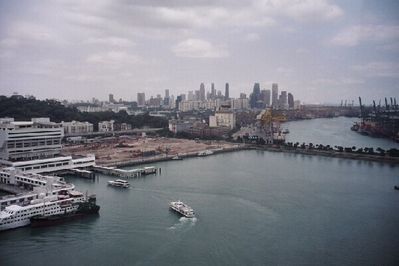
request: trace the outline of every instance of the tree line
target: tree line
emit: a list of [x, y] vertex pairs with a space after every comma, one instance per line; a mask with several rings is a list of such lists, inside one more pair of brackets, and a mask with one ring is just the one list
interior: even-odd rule
[[131, 124], [133, 128], [149, 127], [160, 128], [165, 128], [168, 126], [168, 122], [166, 118], [150, 116], [148, 112], [143, 114], [135, 115], [128, 115], [125, 110], [117, 113], [111, 111], [90, 113], [86, 112], [81, 112], [75, 107], [67, 107], [63, 105], [58, 101], [49, 99], [43, 100], [38, 100], [33, 97], [27, 98], [20, 96], [14, 96], [8, 97], [4, 96], [0, 96], [0, 117], [12, 117], [17, 121], [29, 121], [33, 117], [49, 117], [51, 121], [55, 122], [68, 121], [86, 121], [92, 123], [94, 127], [94, 131], [98, 129], [98, 121], [115, 120], [116, 123], [124, 123]]

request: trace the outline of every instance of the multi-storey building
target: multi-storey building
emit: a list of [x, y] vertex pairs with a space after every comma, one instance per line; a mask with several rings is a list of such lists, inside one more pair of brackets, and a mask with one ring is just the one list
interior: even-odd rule
[[137, 93], [137, 103], [139, 107], [141, 107], [145, 106], [145, 93]]
[[272, 86], [272, 106], [274, 107], [278, 107], [279, 102], [278, 93], [278, 85], [277, 83], [273, 83]]
[[233, 129], [236, 125], [236, 116], [234, 112], [229, 110], [220, 110], [215, 112], [215, 116], [210, 116], [209, 119], [209, 126], [212, 127], [227, 127], [231, 129]]
[[113, 132], [114, 130], [114, 123], [115, 121], [113, 120], [109, 120], [111, 121], [102, 121], [98, 123], [98, 131], [101, 132]]
[[66, 122], [62, 121], [61, 124], [64, 130], [64, 134], [67, 135], [78, 135], [84, 133], [88, 133], [93, 132], [93, 124], [92, 124], [88, 122], [82, 122], [76, 121]]
[[12, 119], [4, 120], [0, 121], [0, 158], [3, 160], [23, 160], [34, 159], [53, 156], [60, 153], [61, 146], [61, 140], [64, 135], [63, 129], [61, 125], [56, 123], [50, 122], [49, 118], [42, 118], [40, 119], [32, 119], [32, 121], [15, 121]]

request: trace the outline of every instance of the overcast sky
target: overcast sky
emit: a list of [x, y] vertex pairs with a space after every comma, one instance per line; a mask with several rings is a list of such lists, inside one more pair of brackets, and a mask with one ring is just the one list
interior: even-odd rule
[[0, 0], [0, 94], [11, 95], [14, 91], [23, 94], [31, 94], [41, 98], [76, 99], [107, 99], [109, 93], [113, 93], [116, 99], [136, 100], [137, 92], [145, 92], [147, 97], [158, 94], [164, 95], [164, 90], [168, 88], [173, 95], [199, 89], [200, 83], [205, 82], [207, 91], [213, 81], [217, 89], [223, 90], [225, 81], [230, 83], [230, 96], [237, 97], [241, 91], [250, 94], [254, 82], [260, 82], [262, 89], [270, 89], [272, 81], [278, 83], [280, 89], [292, 92], [295, 98], [308, 103], [339, 102], [343, 99], [356, 99], [360, 95], [367, 101], [388, 97], [399, 97], [399, 1], [379, 1], [275, 0], [147, 0], [125, 1], [106, 0], [76, 1], [59, 0], [15, 1]]

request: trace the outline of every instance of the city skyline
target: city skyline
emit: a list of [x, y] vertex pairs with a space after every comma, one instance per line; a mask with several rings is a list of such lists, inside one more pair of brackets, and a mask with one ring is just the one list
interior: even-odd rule
[[203, 81], [207, 92], [214, 82], [216, 91], [225, 91], [225, 84], [229, 82], [229, 96], [237, 99], [242, 92], [249, 95], [255, 82], [259, 82], [261, 90], [270, 90], [272, 83], [278, 83], [280, 90], [289, 91], [304, 103], [338, 103], [342, 100], [362, 98], [379, 100], [388, 97], [398, 97], [399, 60], [399, 18], [397, 12], [399, 4], [394, 1], [293, 1], [176, 1], [167, 3], [156, 1], [135, 1], [134, 5], [123, 2], [97, 1], [89, 3], [62, 1], [50, 2], [44, 1], [0, 2], [0, 94], [10, 95], [15, 91], [23, 95], [30, 94], [40, 98], [53, 98], [73, 100], [87, 100], [94, 97], [106, 100], [111, 92], [118, 99], [135, 100], [137, 93], [144, 92], [149, 95], [163, 94], [166, 88], [175, 96], [191, 90], [197, 90]]

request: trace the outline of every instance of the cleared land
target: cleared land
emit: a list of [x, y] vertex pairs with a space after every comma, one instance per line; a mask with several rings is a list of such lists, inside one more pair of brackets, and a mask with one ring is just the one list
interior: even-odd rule
[[151, 138], [147, 137], [141, 138], [125, 138], [117, 137], [113, 138], [101, 139], [99, 142], [87, 144], [72, 145], [64, 147], [62, 153], [66, 155], [81, 155], [94, 154], [96, 157], [96, 163], [99, 165], [117, 165], [132, 162], [130, 163], [155, 160], [165, 158], [170, 158], [177, 155], [184, 157], [195, 155], [202, 151], [209, 150], [216, 150], [214, 151], [227, 150], [237, 148], [236, 144], [220, 141], [197, 141], [184, 139], [168, 138]]

